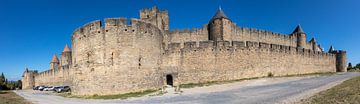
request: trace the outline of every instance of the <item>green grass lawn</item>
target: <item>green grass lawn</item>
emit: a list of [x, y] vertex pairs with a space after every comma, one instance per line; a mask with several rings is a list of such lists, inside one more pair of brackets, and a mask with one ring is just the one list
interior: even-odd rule
[[13, 92], [11, 91], [0, 91], [0, 104], [33, 104], [27, 101], [23, 98], [19, 96]]
[[308, 99], [302, 100], [302, 103], [307, 104], [360, 104], [360, 76], [359, 76], [348, 80], [336, 86], [325, 91], [323, 91], [313, 96]]

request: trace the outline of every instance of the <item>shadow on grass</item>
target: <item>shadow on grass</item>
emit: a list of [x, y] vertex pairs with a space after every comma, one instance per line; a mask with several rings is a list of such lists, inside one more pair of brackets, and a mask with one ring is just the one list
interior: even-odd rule
[[7, 94], [9, 92], [4, 91], [0, 91], [0, 94]]

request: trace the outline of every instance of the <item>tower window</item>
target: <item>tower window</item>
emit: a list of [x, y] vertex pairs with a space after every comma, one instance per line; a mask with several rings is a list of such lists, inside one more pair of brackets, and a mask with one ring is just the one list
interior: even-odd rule
[[141, 58], [142, 60], [141, 55], [138, 60], [138, 69], [140, 69], [141, 65]]
[[111, 55], [110, 60], [111, 58], [111, 65], [115, 64], [114, 63], [114, 59], [113, 61], [114, 57], [114, 53], [112, 51]]

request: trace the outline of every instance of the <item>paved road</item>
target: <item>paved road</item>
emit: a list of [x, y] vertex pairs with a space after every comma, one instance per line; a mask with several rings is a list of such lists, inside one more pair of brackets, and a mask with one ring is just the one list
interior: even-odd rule
[[266, 78], [239, 82], [227, 84], [209, 86], [207, 87], [200, 87], [188, 89], [182, 89], [184, 92], [181, 94], [167, 94], [160, 96], [148, 96], [137, 98], [132, 98], [124, 100], [117, 99], [115, 100], [90, 100], [84, 99], [66, 98], [47, 93], [36, 91], [24, 90], [26, 91], [15, 91], [17, 94], [22, 96], [26, 99], [39, 104], [99, 104], [103, 103], [107, 104], [120, 103], [143, 103], [150, 104], [157, 103], [155, 104], [164, 103], [191, 104], [195, 103], [200, 104], [245, 104], [260, 104], [266, 103], [270, 104], [277, 103], [291, 103], [300, 99], [308, 97], [315, 93], [319, 92], [332, 87], [346, 80], [355, 76], [360, 76], [360, 73], [339, 73], [334, 75], [328, 76], [315, 76], [295, 77], [273, 78]]

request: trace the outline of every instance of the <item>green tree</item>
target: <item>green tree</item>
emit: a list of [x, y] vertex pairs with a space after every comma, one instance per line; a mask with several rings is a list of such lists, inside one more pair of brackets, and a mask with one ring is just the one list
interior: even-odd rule
[[22, 89], [22, 82], [23, 81], [19, 80], [17, 82], [17, 88]]
[[0, 89], [5, 89], [5, 77], [3, 73], [0, 75]]
[[360, 69], [360, 63], [359, 63], [357, 64], [356, 64], [355, 68]]
[[5, 77], [3, 73], [0, 75], [0, 86], [5, 84]]
[[348, 63], [347, 71], [348, 70], [349, 70], [353, 68], [351, 63]]

